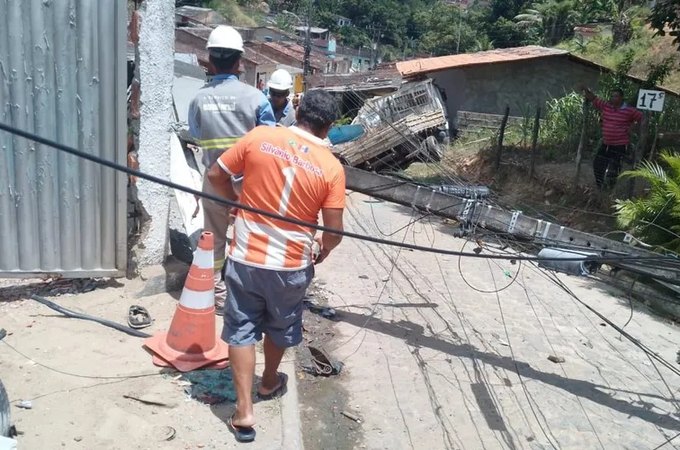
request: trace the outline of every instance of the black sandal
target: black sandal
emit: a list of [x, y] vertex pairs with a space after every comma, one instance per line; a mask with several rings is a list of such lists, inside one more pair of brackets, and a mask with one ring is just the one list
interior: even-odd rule
[[278, 387], [268, 394], [262, 394], [258, 392], [257, 393], [258, 398], [263, 401], [268, 401], [283, 396], [287, 392], [287, 388], [288, 376], [284, 373], [278, 373], [278, 376], [280, 383]]
[[256, 430], [252, 427], [247, 427], [237, 426], [233, 424], [233, 420], [235, 415], [235, 413], [229, 418], [229, 427], [234, 435], [236, 440], [241, 443], [245, 443], [254, 442], [256, 435]]
[[128, 318], [128, 325], [132, 328], [136, 329], [140, 329], [145, 328], [151, 325], [152, 320], [150, 315], [147, 309], [141, 306], [137, 305], [133, 305], [129, 307]]

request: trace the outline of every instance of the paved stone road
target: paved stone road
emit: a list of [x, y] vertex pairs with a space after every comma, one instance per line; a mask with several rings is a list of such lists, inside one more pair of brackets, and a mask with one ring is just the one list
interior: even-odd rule
[[[466, 285], [458, 269], [458, 258], [396, 249], [347, 239], [317, 272], [339, 314], [340, 339], [332, 353], [346, 363], [345, 385], [352, 397], [352, 408], [362, 419], [365, 449], [550, 449], [651, 449], [680, 432], [680, 419], [668, 389], [646, 355], [545, 278], [544, 273], [531, 266], [464, 258], [461, 269], [468, 282], [482, 291], [506, 286], [519, 270], [517, 281], [499, 294], [477, 292]], [[404, 209], [357, 194], [350, 194], [346, 228], [375, 236], [394, 233], [389, 239], [460, 250], [465, 241], [454, 238], [438, 219], [420, 221], [403, 229], [415, 215]], [[680, 329], [638, 308], [626, 330], [675, 364], [675, 354], [680, 346]], [[594, 281], [559, 275], [577, 295], [620, 326], [629, 318], [628, 297]], [[676, 396], [680, 378], [664, 368], [659, 369]], [[549, 355], [564, 357], [565, 363], [557, 364], [548, 360]], [[476, 245], [467, 243], [466, 252]]]

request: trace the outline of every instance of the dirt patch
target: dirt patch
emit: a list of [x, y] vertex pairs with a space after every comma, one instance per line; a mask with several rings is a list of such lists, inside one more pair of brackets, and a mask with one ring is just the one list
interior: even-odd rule
[[613, 206], [615, 199], [623, 196], [626, 185], [620, 182], [612, 193], [603, 194], [596, 189], [590, 161], [582, 161], [577, 183], [575, 162], [541, 162], [536, 165], [534, 178], [529, 178], [530, 156], [527, 151], [509, 148], [504, 150], [503, 160], [499, 172], [495, 171], [495, 155], [490, 151], [484, 151], [455, 160], [455, 169], [458, 174], [473, 183], [488, 185], [497, 195], [496, 201], [510, 208], [523, 211], [529, 215], [588, 232], [608, 231], [616, 228]]
[[[304, 326], [304, 343], [296, 348], [298, 363], [298, 388], [304, 444], [306, 448], [318, 448], [340, 450], [350, 450], [358, 447], [362, 439], [361, 425], [346, 417], [341, 413], [350, 409], [348, 392], [342, 385], [344, 371], [339, 375], [327, 377], [311, 375], [306, 368], [312, 367], [308, 345], [327, 350], [331, 348], [336, 335], [334, 322], [306, 309], [303, 314]], [[315, 283], [309, 288], [308, 295], [317, 305], [328, 306], [327, 296], [320, 285]]]

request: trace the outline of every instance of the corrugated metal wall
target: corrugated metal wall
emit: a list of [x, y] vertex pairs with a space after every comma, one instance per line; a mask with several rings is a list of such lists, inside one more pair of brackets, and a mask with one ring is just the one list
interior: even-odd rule
[[[0, 0], [0, 121], [122, 164], [126, 162], [126, 2], [117, 0]], [[121, 275], [126, 265], [126, 177], [110, 170], [0, 131], [0, 276], [21, 276], [33, 273], [58, 273], [68, 277]]]

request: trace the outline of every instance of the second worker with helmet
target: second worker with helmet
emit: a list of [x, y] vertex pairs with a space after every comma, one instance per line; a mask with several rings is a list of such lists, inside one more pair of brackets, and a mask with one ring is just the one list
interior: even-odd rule
[[285, 70], [280, 69], [273, 72], [267, 84], [269, 99], [277, 124], [288, 127], [296, 124], [295, 109], [289, 98], [293, 87], [293, 80], [291, 74]]

